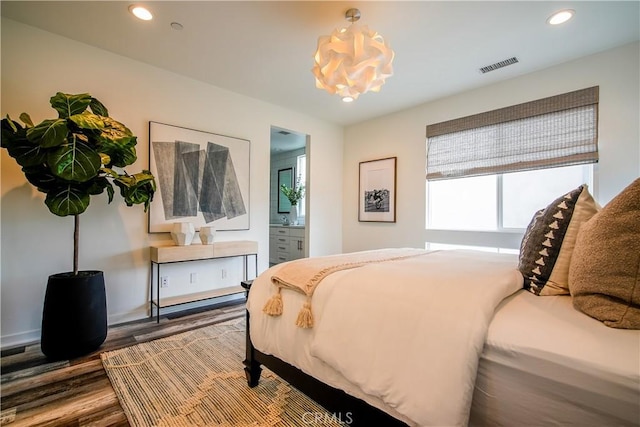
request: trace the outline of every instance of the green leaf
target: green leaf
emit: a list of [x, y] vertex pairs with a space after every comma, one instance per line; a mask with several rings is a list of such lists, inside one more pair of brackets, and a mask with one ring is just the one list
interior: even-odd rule
[[0, 143], [3, 148], [9, 148], [16, 140], [21, 138], [26, 139], [26, 132], [22, 126], [18, 123], [12, 120], [9, 115], [0, 122], [1, 134], [1, 138]]
[[29, 128], [26, 133], [28, 140], [45, 148], [58, 146], [62, 144], [67, 136], [68, 132], [67, 124], [65, 119], [53, 119], [51, 120], [45, 120], [36, 126]]
[[114, 197], [115, 191], [110, 182], [108, 188], [107, 186], [108, 199], [108, 203], [110, 203], [112, 202]]
[[153, 198], [156, 188], [155, 178], [153, 176], [148, 170], [144, 170], [143, 172], [132, 175], [123, 175], [113, 181], [120, 189], [121, 194], [124, 199], [127, 206], [131, 206], [134, 204], [144, 204], [144, 210], [147, 211]]
[[34, 165], [36, 166], [23, 167], [23, 171], [28, 181], [40, 191], [44, 193], [48, 193], [51, 190], [59, 185], [59, 179], [53, 175], [48, 167], [44, 165]]
[[23, 138], [17, 139], [8, 147], [6, 147], [10, 156], [13, 157], [20, 166], [26, 167], [43, 164], [46, 162], [48, 150], [33, 144], [24, 137]]
[[84, 129], [94, 129], [98, 130], [103, 129], [105, 125], [103, 120], [101, 116], [93, 114], [86, 112], [81, 113], [83, 114], [78, 114], [70, 116], [69, 119], [76, 124], [79, 128]]
[[51, 106], [59, 113], [59, 118], [68, 118], [71, 116], [84, 112], [90, 104], [92, 97], [88, 94], [80, 94], [72, 95], [59, 92], [50, 99]]
[[34, 127], [34, 125], [31, 118], [30, 118], [29, 114], [22, 112], [24, 113], [20, 114], [19, 118], [26, 126], [27, 127]]
[[10, 118], [9, 114], [7, 114], [6, 118], [2, 119], [2, 127], [4, 130], [6, 126], [7, 131], [16, 132], [24, 128], [18, 123], [14, 121]]
[[54, 151], [49, 154], [47, 159], [52, 172], [57, 176], [65, 180], [70, 181], [84, 182], [89, 180], [97, 175], [101, 166], [101, 162], [99, 154], [89, 146], [74, 137], [72, 141], [64, 144]]
[[101, 163], [102, 165], [106, 165], [110, 164], [111, 161], [110, 156], [105, 153], [99, 153], [101, 159]]
[[88, 182], [90, 184], [87, 191], [90, 195], [98, 195], [102, 193], [104, 189], [111, 186], [111, 184], [106, 177], [98, 177]]
[[129, 187], [133, 187], [139, 185], [149, 183], [153, 183], [153, 187], [155, 190], [155, 179], [149, 170], [143, 170], [143, 171], [132, 175], [124, 174], [118, 176], [115, 180], [120, 182], [124, 185]]
[[109, 154], [110, 163], [105, 164], [109, 166], [124, 167], [133, 164], [137, 159], [136, 151], [134, 147], [123, 148], [111, 145], [103, 145], [101, 148]]
[[1, 126], [2, 130], [2, 140], [1, 144], [3, 148], [6, 148], [10, 156], [14, 158], [19, 165], [25, 167], [43, 164], [46, 160], [47, 150], [29, 141], [26, 136], [27, 130], [18, 124], [8, 118], [2, 120]]
[[126, 126], [119, 122], [107, 117], [103, 117], [105, 125], [101, 132], [96, 138], [96, 143], [100, 151], [110, 157], [110, 162], [104, 164], [109, 167], [114, 166], [121, 167], [125, 167], [134, 163], [137, 159], [135, 147], [137, 139]]
[[81, 214], [87, 209], [90, 201], [90, 196], [86, 189], [81, 186], [76, 186], [70, 183], [71, 184], [62, 185], [50, 191], [45, 198], [45, 203], [53, 214], [60, 216], [65, 216]]
[[101, 168], [101, 172], [105, 173], [105, 174], [110, 176], [114, 178], [118, 178], [121, 176], [117, 172], [110, 168]]
[[91, 100], [90, 105], [91, 111], [95, 114], [106, 117], [110, 116], [109, 115], [107, 108], [97, 99], [92, 97]]
[[105, 125], [99, 137], [101, 143], [111, 142], [123, 146], [135, 146], [136, 138], [130, 130], [123, 124], [109, 117], [102, 117]]

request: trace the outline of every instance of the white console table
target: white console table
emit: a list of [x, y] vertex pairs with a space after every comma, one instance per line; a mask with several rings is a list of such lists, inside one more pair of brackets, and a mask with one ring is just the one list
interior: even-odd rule
[[215, 242], [211, 245], [196, 244], [184, 246], [178, 246], [170, 244], [150, 246], [151, 277], [150, 308], [150, 317], [153, 317], [153, 307], [157, 307], [157, 320], [159, 324], [160, 309], [167, 307], [239, 293], [245, 292], [244, 288], [240, 285], [183, 295], [161, 298], [160, 289], [160, 267], [165, 264], [203, 260], [237, 257], [243, 257], [243, 280], [248, 280], [248, 264], [250, 255], [255, 258], [255, 271], [257, 275], [257, 265], [258, 243], [254, 241], [229, 241], [225, 242]]

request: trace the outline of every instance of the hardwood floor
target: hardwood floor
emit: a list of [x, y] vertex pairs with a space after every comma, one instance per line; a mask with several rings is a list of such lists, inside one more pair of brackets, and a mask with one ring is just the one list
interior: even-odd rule
[[0, 382], [1, 408], [0, 425], [13, 427], [24, 426], [74, 426], [81, 427], [130, 426], [100, 361], [100, 353], [206, 326], [243, 316], [245, 312], [244, 300], [231, 303], [162, 316], [158, 325], [155, 318], [110, 327], [106, 341], [97, 352], [73, 360], [49, 362], [41, 352], [38, 344], [3, 350], [1, 356], [1, 377]]

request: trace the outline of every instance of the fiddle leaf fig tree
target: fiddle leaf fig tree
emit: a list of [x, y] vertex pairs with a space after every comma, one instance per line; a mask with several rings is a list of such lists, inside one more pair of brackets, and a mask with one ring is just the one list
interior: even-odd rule
[[147, 170], [130, 175], [123, 169], [137, 160], [135, 146], [138, 140], [126, 126], [110, 117], [107, 108], [97, 99], [88, 94], [66, 94], [59, 92], [49, 100], [51, 105], [58, 113], [58, 118], [44, 120], [36, 125], [26, 112], [19, 116], [22, 125], [7, 116], [1, 122], [1, 144], [22, 168], [27, 180], [46, 196], [44, 201], [50, 212], [61, 217], [74, 215], [74, 274], [78, 275], [78, 247], [79, 217], [89, 206], [91, 196], [107, 192], [109, 204], [113, 199], [116, 185], [127, 206], [143, 204], [146, 213], [156, 189], [155, 177]]

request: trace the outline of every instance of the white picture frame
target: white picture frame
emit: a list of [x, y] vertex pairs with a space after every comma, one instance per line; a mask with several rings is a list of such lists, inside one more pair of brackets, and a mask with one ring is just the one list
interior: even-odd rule
[[238, 138], [150, 121], [149, 126], [149, 158], [150, 170], [156, 178], [157, 189], [149, 210], [149, 233], [170, 232], [173, 222], [191, 222], [198, 231], [201, 226], [215, 226], [218, 231], [249, 229], [250, 151], [250, 141]]

